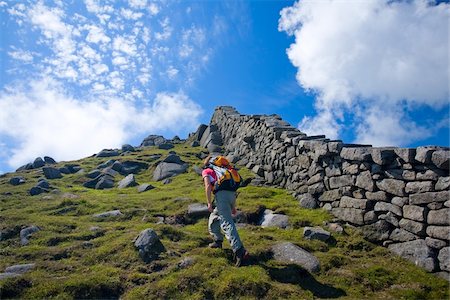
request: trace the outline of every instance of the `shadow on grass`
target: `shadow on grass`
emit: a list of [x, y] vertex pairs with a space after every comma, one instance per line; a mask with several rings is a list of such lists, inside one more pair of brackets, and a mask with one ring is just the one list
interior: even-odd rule
[[295, 284], [299, 285], [302, 289], [307, 290], [312, 292], [315, 297], [322, 298], [338, 298], [346, 295], [345, 291], [339, 288], [335, 288], [331, 285], [323, 284], [319, 282], [308, 272], [300, 267], [296, 265], [291, 264], [286, 266], [278, 267], [274, 267], [262, 266], [267, 270], [269, 274], [272, 279], [282, 283], [286, 283]]

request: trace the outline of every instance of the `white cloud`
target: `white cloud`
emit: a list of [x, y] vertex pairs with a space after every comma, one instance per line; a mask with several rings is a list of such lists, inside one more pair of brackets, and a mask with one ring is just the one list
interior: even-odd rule
[[131, 56], [137, 55], [136, 54], [137, 49], [136, 47], [134, 39], [132, 37], [128, 37], [118, 36], [114, 38], [113, 45], [113, 49], [119, 51], [121, 51]]
[[127, 64], [127, 62], [126, 58], [125, 58], [121, 56], [117, 56], [113, 58], [112, 63], [115, 65], [122, 65]]
[[169, 68], [167, 70], [167, 75], [169, 78], [170, 79], [175, 79], [179, 72], [180, 71], [173, 66], [169, 66]]
[[136, 20], [142, 17], [143, 15], [142, 13], [136, 12], [132, 10], [128, 9], [121, 8], [121, 14], [125, 19]]
[[86, 41], [88, 42], [97, 44], [98, 43], [105, 43], [105, 44], [109, 43], [111, 39], [104, 33], [103, 29], [97, 26], [93, 25], [86, 26], [89, 31], [88, 36], [87, 34]]
[[25, 63], [29, 63], [33, 61], [33, 53], [29, 52], [30, 51], [17, 50], [16, 51], [12, 51], [8, 52], [8, 55], [12, 57], [13, 59], [18, 60], [19, 60]]
[[170, 22], [168, 18], [167, 17], [160, 21], [160, 25], [162, 29], [162, 32], [156, 32], [155, 34], [155, 38], [158, 40], [166, 40], [170, 38], [172, 34], [172, 27], [170, 26]]
[[[63, 88], [50, 79], [44, 79], [31, 82], [29, 87], [17, 87], [12, 91], [0, 93], [0, 138], [13, 138], [16, 142], [13, 146], [9, 146], [12, 152], [7, 164], [15, 168], [30, 161], [38, 156], [49, 155], [58, 160], [65, 160], [76, 159], [93, 154], [107, 147], [118, 147], [132, 138], [140, 135], [159, 132], [164, 130], [179, 134], [188, 132], [197, 126], [202, 109], [184, 94], [176, 93], [159, 93], [151, 105], [144, 107], [137, 107], [116, 98], [111, 98], [107, 100], [97, 99], [76, 99], [65, 93]], [[101, 84], [96, 87], [102, 89]]]
[[150, 14], [153, 15], [157, 15], [159, 13], [160, 9], [155, 3], [151, 3], [148, 9], [149, 9]]
[[130, 0], [128, 1], [130, 6], [130, 7], [135, 8], [145, 8], [145, 7], [147, 4], [147, 0]]
[[[449, 92], [448, 28], [442, 24], [447, 24], [450, 16], [450, 5], [444, 2], [437, 6], [426, 0], [403, 1], [399, 2], [372, 0], [347, 2], [343, 1], [329, 0], [327, 1], [298, 1], [292, 6], [282, 10], [278, 29], [295, 36], [295, 41], [287, 51], [288, 56], [294, 66], [298, 67], [297, 80], [302, 87], [317, 94], [316, 107], [318, 111], [317, 117], [304, 119], [303, 126], [320, 130], [319, 124], [323, 125], [325, 131], [330, 126], [322, 120], [340, 119], [336, 112], [355, 113], [362, 124], [359, 124], [360, 140], [370, 143], [369, 135], [360, 134], [363, 129], [371, 133], [372, 141], [381, 140], [381, 136], [387, 136], [385, 142], [396, 141], [400, 146], [416, 139], [412, 134], [407, 139], [400, 139], [394, 130], [380, 131], [375, 128], [376, 123], [369, 120], [377, 107], [382, 107], [386, 111], [397, 111], [396, 117], [387, 118], [394, 128], [401, 128], [400, 123], [406, 116], [402, 108], [413, 109], [422, 104], [438, 109], [448, 104]], [[421, 128], [410, 120], [409, 128]]]

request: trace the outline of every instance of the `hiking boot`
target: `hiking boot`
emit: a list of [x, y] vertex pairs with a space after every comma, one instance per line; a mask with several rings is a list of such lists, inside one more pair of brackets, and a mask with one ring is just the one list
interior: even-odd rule
[[207, 246], [210, 248], [217, 248], [221, 249], [222, 247], [222, 241], [215, 241], [211, 243]]
[[242, 265], [243, 261], [247, 260], [249, 257], [249, 253], [244, 247], [240, 247], [234, 254], [234, 257], [236, 261], [235, 264], [236, 267], [240, 267]]

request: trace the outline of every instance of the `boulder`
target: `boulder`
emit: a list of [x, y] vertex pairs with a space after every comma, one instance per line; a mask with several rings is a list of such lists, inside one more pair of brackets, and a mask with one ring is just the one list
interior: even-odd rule
[[200, 141], [205, 131], [208, 127], [208, 125], [202, 124], [200, 124], [196, 132], [194, 133], [193, 138], [194, 141]]
[[437, 210], [432, 210], [428, 213], [428, 217], [427, 218], [428, 224], [437, 225], [450, 225], [450, 208], [445, 208]]
[[21, 230], [20, 233], [20, 237], [21, 245], [26, 245], [29, 243], [29, 239], [33, 233], [40, 231], [40, 228], [34, 225], [32, 225]]
[[303, 249], [289, 242], [284, 242], [272, 246], [271, 251], [272, 251], [274, 260], [282, 263], [289, 264], [295, 264], [301, 267], [311, 273], [319, 272], [320, 268], [319, 260], [315, 256]]
[[289, 225], [289, 217], [286, 215], [278, 214], [274, 214], [273, 211], [266, 209], [264, 213], [264, 214], [258, 224], [262, 227], [270, 227], [287, 228]]
[[97, 169], [102, 169], [112, 166], [116, 160], [110, 159], [105, 162], [97, 166]]
[[303, 233], [304, 238], [309, 239], [314, 239], [323, 241], [327, 241], [331, 236], [330, 232], [327, 231], [320, 227], [305, 227]]
[[316, 200], [313, 195], [306, 193], [298, 196], [297, 195], [297, 199], [299, 199], [299, 203], [300, 207], [306, 208], [309, 209], [314, 209], [318, 207], [317, 201]]
[[141, 184], [137, 189], [138, 192], [140, 193], [145, 192], [149, 190], [154, 189], [155, 187], [149, 184]]
[[433, 250], [427, 246], [425, 240], [421, 239], [417, 239], [419, 240], [410, 241], [402, 243], [392, 244], [388, 246], [388, 249], [394, 253], [411, 261], [416, 265], [425, 269], [430, 272], [433, 272], [436, 268], [436, 263], [433, 254]]
[[93, 170], [87, 174], [86, 175], [88, 178], [92, 178], [93, 179], [97, 177], [101, 174], [101, 171], [97, 169], [95, 169]]
[[438, 181], [436, 182], [435, 189], [437, 191], [446, 190], [450, 189], [450, 177], [439, 177]]
[[144, 262], [148, 263], [158, 258], [160, 254], [166, 251], [165, 247], [164, 247], [156, 233], [153, 229], [148, 228], [140, 232], [140, 233], [134, 241], [134, 244], [138, 251], [141, 258]]
[[393, 194], [397, 196], [404, 196], [405, 194], [405, 182], [400, 180], [394, 179], [383, 179], [381, 180], [376, 182], [377, 187], [381, 190], [385, 191], [391, 194]]
[[126, 161], [122, 162], [122, 170], [120, 171], [122, 175], [134, 174], [138, 174], [141, 170], [144, 170], [148, 168], [149, 166], [148, 164], [143, 162], [137, 161]]
[[39, 179], [37, 184], [36, 187], [39, 187], [43, 189], [49, 189], [50, 187], [50, 185], [48, 181], [42, 178], [40, 179]]
[[124, 214], [119, 210], [111, 210], [113, 211], [109, 211], [97, 214], [94, 214], [93, 217], [98, 218], [116, 217], [121, 216]]
[[48, 156], [44, 156], [44, 162], [47, 164], [55, 164], [57, 163], [53, 158]]
[[16, 170], [16, 172], [20, 172], [21, 171], [33, 169], [33, 167], [32, 163], [28, 163], [20, 167]]
[[99, 180], [95, 186], [95, 189], [99, 189], [99, 190], [103, 189], [107, 189], [115, 187], [114, 186], [114, 181], [112, 177], [108, 176], [102, 176], [100, 180]]
[[438, 168], [442, 169], [449, 170], [450, 158], [450, 150], [439, 150], [432, 153], [431, 160], [435, 166], [436, 165]]
[[404, 242], [413, 240], [418, 239], [418, 237], [410, 232], [403, 229], [397, 228], [393, 230], [390, 235], [389, 238], [390, 239], [397, 242]]
[[199, 203], [196, 203], [188, 205], [188, 211], [187, 213], [188, 217], [195, 218], [205, 217], [209, 216], [210, 213], [206, 204]]
[[134, 147], [128, 144], [123, 144], [121, 148], [122, 152], [134, 152], [136, 151]]
[[162, 162], [171, 163], [180, 164], [184, 164], [184, 160], [183, 162], [180, 157], [176, 154], [169, 154], [167, 157], [162, 160]]
[[10, 184], [15, 186], [17, 185], [24, 184], [26, 181], [24, 177], [20, 176], [15, 176], [17, 177], [12, 177], [9, 181]]
[[117, 156], [119, 155], [119, 151], [111, 149], [104, 149], [97, 154], [96, 153], [96, 157], [110, 157]]
[[44, 166], [45, 164], [44, 160], [40, 157], [37, 157], [32, 164], [32, 168], [35, 169], [39, 168]]
[[427, 235], [433, 238], [435, 238], [443, 240], [449, 240], [450, 234], [450, 226], [428, 226], [426, 230]]
[[149, 135], [149, 136], [145, 138], [142, 142], [140, 146], [142, 147], [151, 146], [158, 146], [167, 142], [167, 141], [163, 136], [155, 135]]
[[439, 252], [438, 258], [439, 262], [440, 269], [444, 271], [450, 272], [450, 247], [443, 247]]
[[109, 167], [113, 170], [119, 173], [122, 172], [123, 168], [123, 166], [121, 162], [120, 161], [116, 161]]
[[9, 273], [22, 274], [27, 272], [35, 267], [35, 264], [33, 263], [29, 263], [31, 264], [21, 264], [15, 265], [8, 267], [5, 269], [5, 273]]
[[165, 162], [161, 162], [156, 168], [153, 174], [153, 179], [154, 181], [158, 181], [174, 176], [184, 173], [187, 169], [188, 165], [186, 164], [169, 163]]
[[390, 234], [391, 227], [393, 226], [384, 220], [381, 220], [377, 222], [369, 225], [366, 225], [362, 227], [361, 228], [363, 234], [366, 239], [372, 242], [381, 242], [388, 239]]
[[44, 175], [47, 179], [57, 179], [62, 178], [62, 174], [61, 174], [60, 170], [52, 167], [43, 167], [43, 171]]
[[118, 188], [121, 189], [129, 187], [132, 187], [138, 185], [138, 183], [136, 182], [134, 174], [131, 174], [127, 176], [118, 183]]
[[37, 186], [34, 187], [33, 187], [29, 190], [29, 194], [32, 196], [38, 195], [42, 193], [47, 192], [47, 190]]
[[158, 145], [158, 149], [168, 150], [174, 148], [174, 145], [170, 143], [166, 143]]

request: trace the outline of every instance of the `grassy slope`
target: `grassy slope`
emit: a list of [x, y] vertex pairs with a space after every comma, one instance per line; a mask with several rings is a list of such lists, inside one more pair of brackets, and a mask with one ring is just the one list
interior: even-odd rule
[[[176, 177], [167, 185], [151, 181], [154, 166], [136, 176], [139, 183], [151, 183], [156, 189], [139, 194], [135, 188], [102, 190], [84, 189], [81, 185], [83, 175], [65, 175], [63, 179], [51, 180], [51, 184], [62, 192], [78, 195], [77, 199], [64, 199], [62, 194], [47, 194], [31, 197], [27, 192], [42, 175], [36, 169], [20, 174], [27, 178], [27, 184], [15, 187], [7, 183], [14, 173], [0, 179], [0, 229], [35, 224], [43, 230], [34, 234], [28, 246], [20, 246], [18, 236], [0, 243], [0, 272], [12, 264], [35, 262], [38, 267], [21, 277], [0, 281], [0, 298], [14, 297], [27, 298], [90, 298], [121, 297], [126, 299], [149, 298], [192, 299], [215, 298], [324, 298], [443, 299], [448, 298], [449, 285], [446, 281], [427, 273], [401, 258], [391, 255], [386, 249], [367, 242], [351, 228], [346, 228], [347, 235], [333, 234], [335, 242], [330, 244], [318, 241], [309, 241], [302, 238], [303, 226], [321, 225], [332, 217], [322, 210], [308, 210], [299, 208], [297, 202], [285, 190], [251, 186], [240, 189], [238, 205], [241, 210], [252, 212], [260, 205], [289, 215], [292, 228], [284, 230], [249, 225], [239, 230], [244, 243], [253, 256], [248, 266], [237, 268], [232, 264], [232, 253], [227, 242], [224, 250], [208, 249], [207, 219], [202, 219], [188, 226], [155, 225], [156, 215], [169, 216], [186, 212], [189, 203], [205, 202], [200, 178], [192, 170], [192, 165], [201, 163], [194, 155], [200, 150], [179, 145], [174, 150], [191, 165], [189, 172]], [[313, 253], [319, 258], [322, 268], [321, 273], [312, 275], [295, 266], [278, 264], [270, 258], [269, 247], [280, 241], [290, 241]], [[141, 261], [132, 243], [133, 238], [144, 228], [154, 228], [168, 251], [153, 263], [146, 264]], [[159, 153], [166, 155], [167, 151], [149, 148], [118, 159], [148, 160], [150, 154]], [[92, 218], [93, 214], [120, 208], [125, 216], [101, 221]], [[107, 159], [91, 158], [76, 161], [88, 172]], [[194, 258], [194, 264], [184, 269], [177, 268], [178, 262], [186, 257]], [[97, 235], [88, 229], [92, 226], [99, 226], [102, 230]], [[253, 176], [248, 170], [242, 169], [243, 177]], [[2, 196], [6, 192], [12, 192], [12, 196]], [[190, 198], [175, 201], [177, 197]]]

